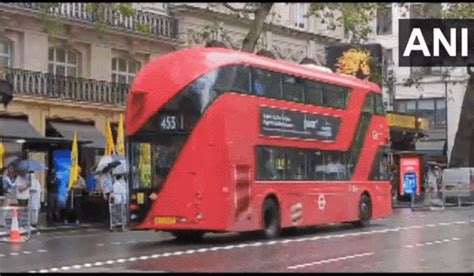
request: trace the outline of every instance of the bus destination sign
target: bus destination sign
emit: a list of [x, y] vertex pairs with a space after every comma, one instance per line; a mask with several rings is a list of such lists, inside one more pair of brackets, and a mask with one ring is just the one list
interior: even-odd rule
[[260, 130], [262, 135], [313, 139], [326, 140], [335, 140], [340, 126], [340, 118], [307, 113], [274, 108], [264, 107], [260, 106]]

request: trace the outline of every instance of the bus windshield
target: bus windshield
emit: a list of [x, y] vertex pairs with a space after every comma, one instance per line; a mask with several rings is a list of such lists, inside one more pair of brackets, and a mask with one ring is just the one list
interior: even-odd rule
[[163, 183], [167, 176], [173, 164], [177, 157], [180, 150], [183, 145], [185, 140], [183, 136], [170, 135], [166, 137], [161, 137], [158, 139], [153, 139], [153, 142], [136, 141], [130, 143], [131, 163], [131, 167], [132, 187], [134, 190], [151, 189], [158, 191], [162, 188]]

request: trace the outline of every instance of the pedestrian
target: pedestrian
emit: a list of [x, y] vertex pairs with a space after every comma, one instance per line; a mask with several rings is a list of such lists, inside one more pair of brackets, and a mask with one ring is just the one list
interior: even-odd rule
[[40, 183], [37, 179], [36, 176], [33, 171], [30, 171], [29, 175], [31, 183], [31, 188], [29, 189], [30, 195], [30, 210], [31, 226], [35, 228], [38, 222], [39, 213], [41, 205], [41, 187]]
[[430, 167], [428, 170], [427, 176], [428, 180], [428, 185], [430, 193], [431, 198], [433, 198], [435, 194], [436, 196], [437, 194], [437, 176], [435, 170], [437, 169], [434, 167]]
[[108, 204], [109, 204], [110, 196], [113, 191], [113, 183], [112, 178], [109, 171], [105, 173], [101, 173], [98, 177], [99, 181], [99, 187], [101, 191], [104, 201], [105, 199], [105, 204], [102, 205], [102, 212], [104, 221], [107, 225], [109, 222], [109, 216], [110, 216]]
[[113, 186], [113, 199], [114, 204], [126, 204], [127, 202], [126, 198], [127, 192], [126, 183], [124, 179], [123, 175], [116, 175], [115, 178]]
[[4, 194], [5, 199], [4, 202], [4, 206], [8, 206], [12, 200], [16, 199], [16, 188], [15, 186], [16, 172], [13, 166], [8, 166], [3, 172], [2, 183]]
[[48, 175], [47, 186], [47, 221], [50, 222], [56, 222], [60, 219], [57, 200], [58, 200], [58, 181], [54, 167], [52, 167], [49, 171]]
[[28, 171], [23, 168], [17, 168], [18, 174], [15, 180], [14, 184], [16, 188], [16, 196], [18, 203], [19, 206], [28, 206], [28, 202], [30, 195], [29, 188], [30, 190], [31, 184], [31, 180], [30, 182]]
[[87, 192], [87, 187], [84, 179], [81, 174], [81, 169], [79, 166], [78, 171], [78, 175], [71, 188], [71, 194], [70, 198], [72, 201], [72, 208], [71, 208], [76, 219], [76, 224], [80, 226], [80, 222], [83, 218], [83, 198]]

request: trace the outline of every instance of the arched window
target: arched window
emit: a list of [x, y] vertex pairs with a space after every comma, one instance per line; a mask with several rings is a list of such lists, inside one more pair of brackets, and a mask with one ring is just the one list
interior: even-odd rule
[[7, 67], [11, 67], [12, 65], [12, 44], [8, 39], [4, 39], [0, 38], [0, 66]]
[[48, 72], [57, 75], [64, 76], [79, 77], [79, 65], [80, 55], [76, 51], [68, 49], [57, 47], [50, 47], [48, 57], [49, 62], [48, 67]]
[[141, 65], [141, 63], [137, 61], [124, 59], [122, 58], [113, 58], [112, 61], [112, 82], [117, 83], [119, 83], [128, 84], [132, 82], [136, 74], [140, 69]]

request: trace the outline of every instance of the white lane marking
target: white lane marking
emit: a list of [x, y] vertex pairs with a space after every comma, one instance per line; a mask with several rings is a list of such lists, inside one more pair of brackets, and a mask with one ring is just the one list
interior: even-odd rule
[[115, 262], [119, 263], [123, 263], [127, 261], [124, 259], [119, 259]]
[[73, 265], [72, 268], [77, 269], [79, 269], [83, 266], [81, 265]]
[[4, 254], [0, 254], [0, 258], [2, 257], [6, 257], [5, 256]]
[[17, 256], [20, 254], [16, 252], [11, 252], [10, 255], [13, 256]]
[[335, 262], [343, 260], [363, 257], [372, 255], [375, 253], [373, 252], [367, 252], [365, 253], [357, 254], [346, 256], [330, 259], [318, 261], [316, 262], [301, 264], [292, 266], [288, 266], [287, 269], [292, 269], [305, 268], [303, 267], [318, 265], [326, 263]]
[[[352, 236], [367, 235], [379, 233], [395, 232], [401, 230], [405, 230], [417, 228], [432, 227], [437, 226], [432, 224], [428, 224], [426, 225], [418, 225], [402, 227], [391, 228], [361, 232], [335, 235], [315, 236], [316, 237], [307, 238], [289, 239], [272, 241], [263, 243], [261, 242], [250, 243], [235, 245], [231, 245], [223, 247], [202, 248], [200, 249], [194, 250], [170, 252], [148, 256], [148, 258], [154, 258], [174, 256], [178, 256], [184, 254], [199, 253], [203, 253], [209, 251], [214, 251], [237, 248], [243, 248], [247, 247], [271, 245], [292, 243], [296, 242], [313, 241], [324, 239], [339, 238]], [[125, 260], [121, 258], [115, 261], [125, 262], [127, 261], [131, 262], [136, 261], [140, 257], [132, 257]], [[105, 264], [102, 262], [96, 262], [93, 266], [101, 266]], [[93, 265], [87, 263], [82, 266], [85, 267], [90, 267]], [[442, 223], [439, 225], [450, 225], [455, 222], [449, 223]], [[128, 241], [124, 243], [136, 243], [136, 241]], [[457, 224], [466, 224], [461, 221], [458, 221]], [[99, 243], [97, 246], [102, 246], [104, 245]], [[405, 246], [411, 248], [414, 246]], [[345, 258], [353, 258], [347, 256]], [[422, 245], [416, 245], [421, 247]], [[39, 253], [42, 250], [38, 250]], [[42, 251], [46, 253], [46, 250]]]
[[49, 270], [43, 269], [38, 272], [43, 273], [47, 273], [48, 271]]
[[148, 260], [149, 258], [149, 256], [142, 256], [138, 258], [141, 260]]
[[115, 262], [115, 260], [109, 260], [104, 263], [106, 264], [114, 264]]
[[27, 255], [32, 253], [30, 252], [32, 251], [23, 251], [23, 254]]
[[36, 271], [32, 270], [33, 271], [28, 271], [28, 273], [38, 273]]
[[104, 244], [102, 243], [97, 243], [96, 245], [100, 247], [104, 246]]
[[66, 271], [70, 269], [70, 267], [68, 266], [64, 266], [62, 267], [61, 268], [61, 269]]
[[122, 242], [114, 242], [111, 244], [118, 245], [122, 244]]
[[52, 268], [51, 267], [50, 272], [56, 272], [60, 270], [57, 268]]
[[453, 223], [440, 222], [442, 223], [438, 223], [438, 225], [443, 226], [447, 226]]
[[39, 249], [41, 250], [37, 250], [37, 252], [42, 253], [44, 253], [48, 251], [44, 249]]
[[[440, 244], [444, 242], [448, 242], [460, 240], [460, 238], [454, 237], [450, 239], [447, 239], [439, 240], [424, 242], [426, 243], [419, 243], [415, 245], [415, 246], [419, 247], [427, 245]], [[409, 248], [414, 248], [414, 245], [407, 245], [404, 247]]]

